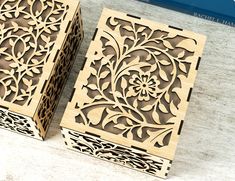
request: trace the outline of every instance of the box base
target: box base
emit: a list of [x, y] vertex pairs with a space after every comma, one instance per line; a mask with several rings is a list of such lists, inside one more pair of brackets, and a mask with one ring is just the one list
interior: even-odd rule
[[163, 178], [166, 178], [170, 168], [172, 161], [170, 160], [151, 155], [146, 152], [132, 148], [128, 148], [108, 141], [101, 139], [95, 135], [90, 135], [77, 132], [66, 128], [62, 128], [62, 134], [65, 140], [65, 143], [69, 149], [76, 151], [99, 158], [103, 160], [109, 161], [139, 171], [144, 172], [151, 175], [156, 176]]
[[1, 128], [18, 133], [22, 135], [23, 135], [35, 138], [40, 140], [44, 140], [43, 139], [40, 135], [40, 132], [38, 128], [37, 127], [36, 122], [34, 122], [31, 118], [24, 115], [18, 114], [3, 108], [0, 108], [0, 128]]

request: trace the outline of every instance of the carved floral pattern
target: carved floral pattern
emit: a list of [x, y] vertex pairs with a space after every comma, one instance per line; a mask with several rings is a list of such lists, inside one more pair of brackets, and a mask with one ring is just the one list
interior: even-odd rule
[[[85, 65], [87, 69], [81, 76], [88, 75], [82, 82], [80, 93], [82, 99], [77, 101], [76, 108], [78, 113], [76, 119], [77, 123], [106, 131], [133, 140], [157, 147], [163, 147], [168, 145], [174, 125], [178, 121], [177, 116], [180, 102], [182, 84], [188, 77], [191, 65], [191, 61], [195, 58], [194, 54], [197, 42], [193, 39], [177, 35], [176, 31], [170, 32], [164, 31], [160, 29], [156, 29], [130, 21], [123, 20], [115, 17], [108, 17], [105, 28], [99, 29], [94, 42], [95, 50], [90, 63]], [[86, 73], [90, 71], [89, 75]]]
[[42, 100], [37, 113], [39, 119], [45, 131], [48, 129], [49, 125], [50, 122], [54, 113], [59, 100], [60, 95], [64, 86], [71, 69], [74, 62], [77, 51], [82, 41], [83, 37], [83, 33], [81, 25], [81, 20], [80, 7], [79, 7], [70, 29], [70, 32], [68, 32], [68, 35], [62, 51], [59, 54], [57, 63], [54, 69], [55, 71], [54, 73], [49, 80], [49, 83], [42, 98]]
[[30, 125], [34, 122], [32, 120], [28, 118], [23, 116], [23, 115], [16, 114], [3, 109], [0, 109], [0, 128], [3, 128], [12, 131], [32, 137], [36, 137], [37, 138], [39, 134], [39, 131], [34, 127], [37, 125]]
[[0, 3], [0, 96], [2, 100], [22, 105], [29, 105], [33, 96], [43, 70], [44, 65], [47, 61], [55, 41], [58, 32], [60, 28], [60, 25], [64, 18], [68, 9], [68, 7], [60, 2], [53, 0], [1, 0]]
[[160, 82], [155, 75], [151, 76], [150, 73], [151, 72], [140, 72], [137, 74], [133, 74], [132, 77], [129, 82], [130, 83], [130, 87], [128, 89], [127, 96], [129, 97], [134, 96], [134, 97], [138, 95], [138, 100], [143, 101], [148, 101], [150, 100], [150, 96], [153, 97], [157, 97], [158, 87], [158, 86], [160, 83]]
[[163, 168], [163, 164], [168, 164], [166, 165], [170, 166], [170, 164], [168, 160], [157, 157], [155, 157], [146, 153], [138, 151], [138, 150], [131, 149], [102, 140], [101, 139], [86, 135], [69, 130], [69, 131], [65, 129], [62, 131], [64, 132], [67, 139], [65, 140], [67, 141], [69, 146], [71, 145], [71, 148], [77, 151], [103, 159], [109, 161], [123, 165], [127, 166], [128, 167], [133, 168], [139, 171], [145, 172], [156, 176], [159, 176], [159, 174], [166, 175], [164, 174], [168, 172], [168, 170], [163, 170], [166, 168]]

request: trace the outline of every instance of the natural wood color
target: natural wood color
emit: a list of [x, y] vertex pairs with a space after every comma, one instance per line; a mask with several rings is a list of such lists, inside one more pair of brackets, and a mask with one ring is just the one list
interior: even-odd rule
[[166, 179], [168, 173], [171, 166], [171, 162], [169, 160], [165, 159], [145, 153], [136, 149], [125, 147], [121, 145], [115, 144], [109, 141], [100, 139], [94, 136], [86, 134], [79, 133], [75, 131], [64, 128], [62, 132], [65, 142], [68, 148], [75, 151], [80, 151], [85, 154], [94, 156], [104, 160], [119, 164], [128, 167], [128, 168], [139, 167], [138, 170], [152, 175], [152, 174]]
[[[98, 136], [103, 140], [113, 141], [111, 143], [122, 145], [129, 148], [132, 147], [138, 148], [149, 154], [171, 160], [174, 158], [175, 151], [191, 93], [205, 41], [205, 36], [157, 23], [137, 17], [107, 9], [104, 9], [97, 27], [97, 29], [86, 56], [87, 59], [83, 70], [80, 71], [78, 78], [74, 87], [75, 90], [72, 99], [68, 104], [61, 123], [62, 127], [74, 130], [79, 134], [91, 133]], [[162, 177], [162, 174], [156, 173], [155, 175]]]
[[[32, 120], [36, 125], [37, 133], [42, 140], [44, 138], [58, 101], [64, 83], [68, 75], [67, 75], [75, 57], [76, 51], [80, 44], [83, 36], [82, 26], [79, 1], [69, 0], [71, 1], [53, 0], [46, 1], [44, 0], [22, 0], [13, 2], [8, 0], [0, 0], [0, 59], [0, 106], [9, 112], [18, 113], [29, 120]], [[0, 128], [1, 127], [19, 132], [17, 127], [21, 123], [15, 124], [14, 128], [7, 127], [3, 120], [1, 120]], [[20, 133], [28, 134], [25, 127], [25, 132], [21, 131]], [[57, 81], [61, 85], [55, 85]], [[54, 86], [54, 88], [48, 88]]]

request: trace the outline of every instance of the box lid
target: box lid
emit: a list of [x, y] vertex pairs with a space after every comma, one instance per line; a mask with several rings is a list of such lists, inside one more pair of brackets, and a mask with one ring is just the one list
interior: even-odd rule
[[63, 45], [67, 35], [66, 34], [67, 29], [74, 16], [79, 4], [79, 0], [71, 0], [67, 1], [59, 0], [48, 1], [42, 0], [29, 0], [15, 1], [8, 0], [4, 1], [1, 1], [0, 14], [0, 98], [0, 106], [21, 114], [32, 117], [36, 110], [42, 95], [44, 89], [56, 63], [58, 53]]

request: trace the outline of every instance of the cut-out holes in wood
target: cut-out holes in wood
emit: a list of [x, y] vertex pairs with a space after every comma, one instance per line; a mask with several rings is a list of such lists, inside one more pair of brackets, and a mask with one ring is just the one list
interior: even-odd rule
[[[157, 175], [161, 174], [164, 178], [169, 170], [171, 164], [168, 160], [153, 156], [146, 153], [142, 153], [142, 152], [135, 149], [124, 147], [120, 145], [111, 142], [105, 141], [96, 137], [89, 135], [78, 133], [74, 131], [66, 129], [63, 129], [62, 132], [65, 138], [65, 141], [69, 148], [73, 150], [82, 152], [82, 153], [90, 155], [109, 161], [123, 165], [131, 168], [135, 168], [140, 171], [150, 174], [159, 176]], [[169, 165], [166, 167], [162, 166], [164, 165]]]
[[[5, 107], [9, 108], [9, 111], [21, 113], [31, 118], [38, 123], [37, 125], [42, 133], [44, 127], [41, 122], [43, 120], [33, 118], [38, 108], [38, 104], [46, 104], [46, 102], [43, 103], [41, 97], [44, 93], [49, 79], [53, 76], [57, 77], [62, 72], [54, 71], [54, 67], [58, 64], [64, 64], [61, 57], [62, 51], [66, 52], [69, 51], [74, 55], [73, 51], [77, 49], [78, 45], [71, 46], [69, 50], [65, 49], [65, 44], [69, 33], [75, 33], [75, 31], [71, 31], [71, 25], [74, 24], [75, 15], [80, 12], [79, 1], [71, 1], [67, 2], [60, 0], [0, 0], [0, 104]], [[54, 92], [50, 95], [53, 100], [54, 97], [59, 98], [59, 96], [55, 96]], [[74, 36], [74, 41], [78, 40], [80, 42], [81, 38]], [[76, 17], [76, 23], [80, 26], [80, 21]], [[66, 76], [57, 80], [66, 79]], [[51, 106], [49, 111], [54, 111]], [[68, 62], [72, 62], [69, 56]], [[81, 28], [77, 29], [81, 32]]]
[[7, 110], [0, 108], [0, 128], [1, 128], [12, 131], [31, 137], [39, 139], [41, 139], [39, 134], [39, 130], [36, 127], [35, 121], [34, 123], [31, 119], [31, 118], [15, 113], [10, 112]]
[[91, 44], [87, 54], [87, 60], [85, 64], [84, 69], [80, 74], [76, 84], [74, 96], [68, 106], [62, 122], [62, 126], [83, 132], [87, 131], [98, 135], [103, 139], [127, 146], [134, 146], [143, 149], [152, 154], [171, 160], [173, 157], [178, 136], [178, 132], [186, 111], [188, 97], [195, 78], [198, 61], [202, 53], [202, 49], [205, 41], [205, 37], [194, 33], [183, 30], [178, 30], [167, 26], [106, 9], [104, 10], [98, 25], [94, 40]]
[[63, 3], [52, 0], [47, 1], [43, 0], [26, 1], [26, 0], [13, 1], [7, 0], [1, 0], [0, 15], [0, 90], [0, 96], [3, 100], [22, 105], [29, 104], [39, 81], [39, 79], [42, 73], [43, 67], [46, 63], [51, 51], [60, 28], [61, 23], [65, 17], [68, 7]]
[[82, 25], [81, 20], [81, 16], [80, 11], [77, 11], [75, 18], [72, 25], [63, 49], [59, 55], [59, 60], [60, 60], [57, 64], [54, 69], [55, 73], [50, 77], [49, 83], [42, 98], [42, 100], [37, 112], [37, 115], [39, 120], [42, 124], [42, 126], [45, 132], [47, 130], [51, 119], [52, 119], [54, 112], [58, 103], [60, 95], [68, 76], [74, 62], [77, 51], [82, 41], [83, 37], [83, 33], [81, 25]]

